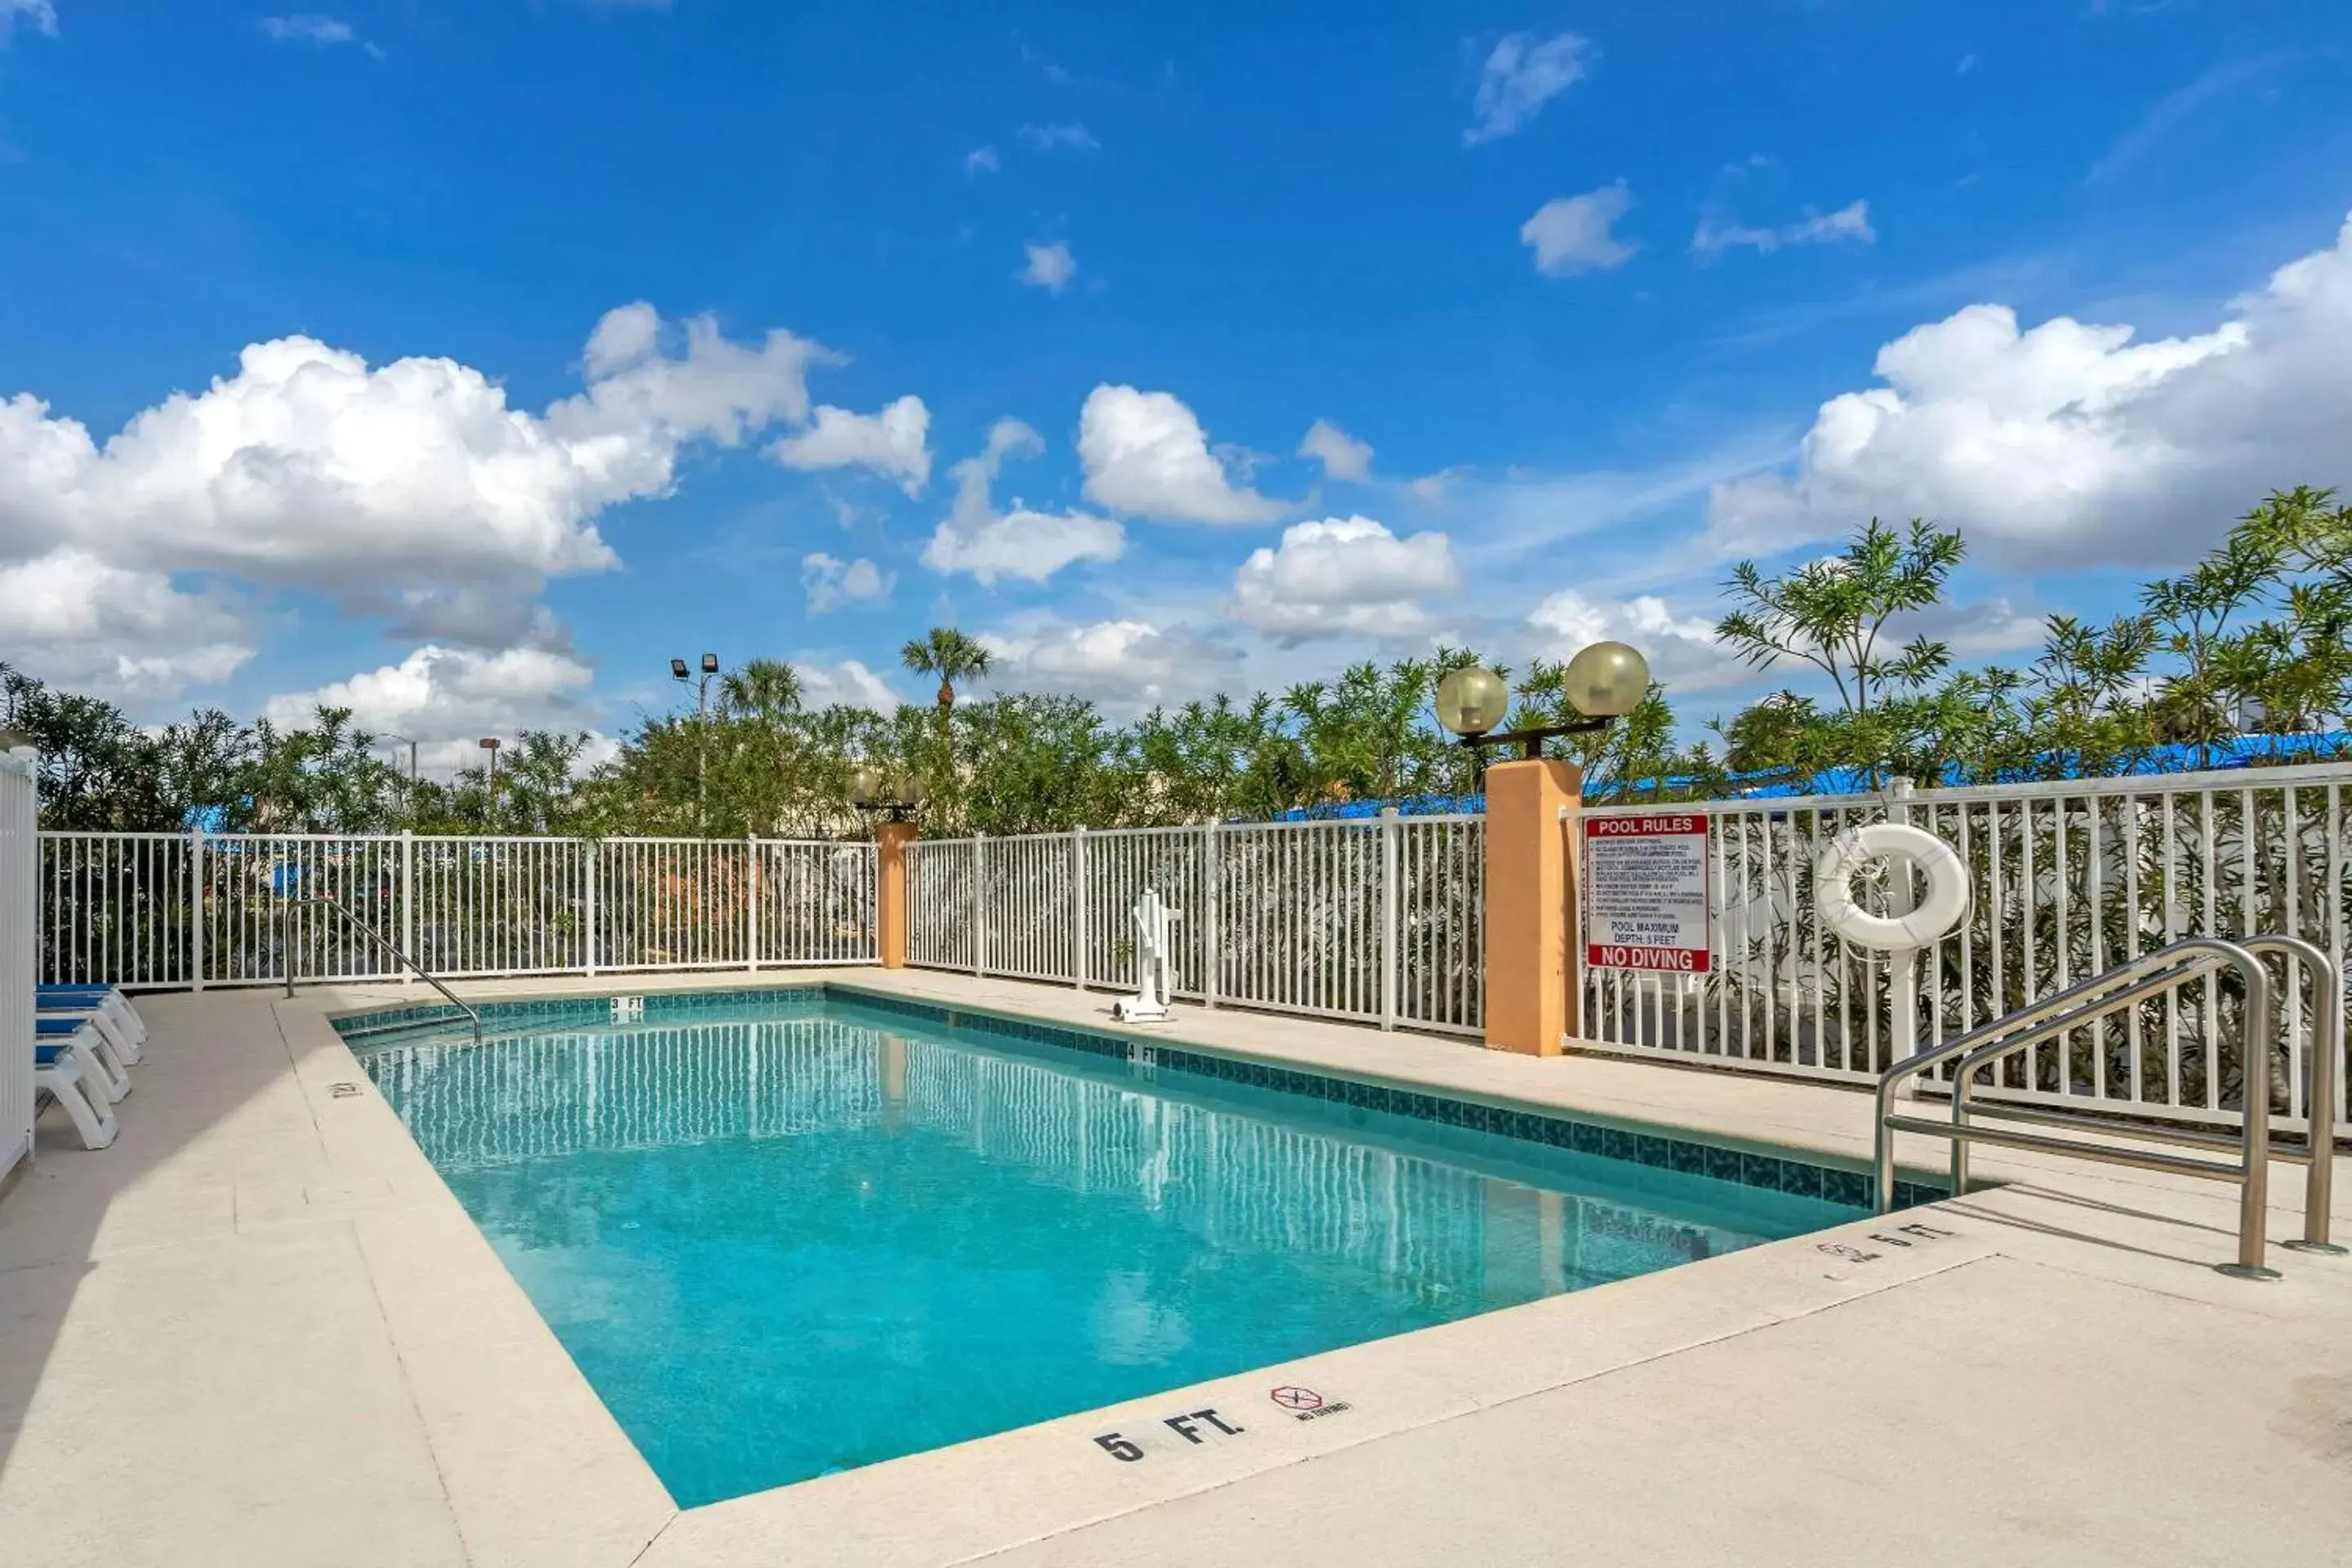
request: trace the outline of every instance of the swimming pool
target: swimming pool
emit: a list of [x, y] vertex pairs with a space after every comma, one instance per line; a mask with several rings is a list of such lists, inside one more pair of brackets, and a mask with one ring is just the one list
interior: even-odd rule
[[679, 1505], [693, 1506], [1660, 1268], [1857, 1217], [1868, 1199], [1864, 1177], [1810, 1164], [1250, 1064], [1128, 1035], [1072, 1030], [825, 986], [644, 998], [644, 1017], [616, 1022], [611, 999], [489, 1005], [485, 1046], [420, 1012], [340, 1021], [367, 1070]]

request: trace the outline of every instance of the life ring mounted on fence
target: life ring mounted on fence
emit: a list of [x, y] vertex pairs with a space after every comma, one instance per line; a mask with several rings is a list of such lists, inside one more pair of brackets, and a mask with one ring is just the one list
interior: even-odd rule
[[[1971, 902], [1969, 877], [1953, 847], [1926, 830], [1900, 823], [1882, 822], [1845, 829], [1837, 835], [1820, 857], [1815, 868], [1815, 900], [1820, 918], [1830, 931], [1854, 944], [1888, 952], [1907, 952], [1934, 944], [1968, 917]], [[1864, 912], [1854, 902], [1852, 881], [1864, 864], [1879, 857], [1906, 861], [1923, 873], [1927, 888], [1916, 907], [1905, 914], [1882, 916]]]

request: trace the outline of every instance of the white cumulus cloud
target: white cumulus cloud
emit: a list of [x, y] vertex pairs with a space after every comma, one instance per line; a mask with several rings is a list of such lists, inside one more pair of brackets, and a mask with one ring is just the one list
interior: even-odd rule
[[1005, 577], [1042, 583], [1066, 566], [1081, 561], [1116, 561], [1124, 551], [1124, 533], [1118, 522], [1074, 510], [1055, 514], [1034, 510], [1016, 499], [1009, 511], [998, 513], [989, 493], [1003, 462], [1010, 456], [1031, 456], [1043, 450], [1043, 440], [1024, 422], [1009, 418], [997, 421], [982, 451], [952, 466], [957, 495], [950, 515], [938, 525], [922, 555], [924, 564], [941, 574], [965, 573], [990, 586]]
[[564, 652], [529, 647], [493, 652], [425, 645], [397, 662], [314, 689], [272, 696], [265, 706], [265, 716], [283, 727], [308, 724], [318, 706], [351, 709], [356, 726], [374, 732], [402, 734], [418, 742], [420, 765], [444, 773], [479, 763], [478, 738], [491, 736], [509, 742], [523, 729], [580, 730], [591, 727], [584, 700], [594, 673], [588, 665]]
[[26, 393], [0, 402], [0, 559], [72, 543], [132, 570], [212, 570], [341, 594], [416, 583], [525, 581], [605, 568], [616, 560], [592, 521], [614, 502], [668, 490], [679, 448], [695, 440], [731, 446], [762, 425], [807, 417], [804, 369], [824, 351], [781, 331], [756, 345], [729, 342], [708, 319], [687, 323], [683, 355], [660, 353], [652, 308], [634, 305], [605, 318], [590, 343], [588, 388], [538, 416], [509, 405], [504, 389], [479, 371], [445, 358], [411, 358], [372, 368], [359, 355], [298, 336], [245, 348], [236, 373], [197, 393], [173, 393], [100, 444], [86, 426]]
[[1356, 516], [1296, 523], [1286, 530], [1278, 548], [1259, 548], [1246, 559], [1236, 574], [1233, 606], [1234, 618], [1290, 642], [1345, 633], [1394, 637], [1426, 636], [1437, 629], [1437, 623], [1419, 601], [1425, 595], [1453, 592], [1460, 584], [1449, 541], [1444, 532], [1427, 531], [1401, 540], [1374, 519]]
[[830, 666], [794, 660], [793, 667], [802, 679], [803, 709], [813, 711], [837, 705], [863, 707], [887, 714], [901, 706], [901, 700], [881, 676], [858, 659], [850, 658]]
[[1026, 261], [1018, 280], [1059, 295], [1078, 270], [1073, 254], [1066, 242], [1055, 241], [1048, 243], [1029, 242], [1024, 245]]
[[224, 680], [253, 657], [252, 637], [237, 609], [216, 594], [183, 591], [163, 574], [126, 570], [69, 547], [0, 568], [0, 661], [39, 679], [79, 691], [130, 701], [176, 698], [188, 685]]
[[767, 454], [788, 468], [804, 470], [830, 469], [854, 466], [864, 467], [898, 482], [909, 496], [919, 494], [929, 479], [932, 458], [927, 444], [929, 413], [922, 400], [916, 395], [901, 396], [876, 415], [861, 415], [829, 405], [817, 406], [812, 425], [769, 446]]
[[992, 682], [1002, 689], [1080, 696], [1097, 701], [1116, 717], [1207, 696], [1234, 685], [1241, 669], [1238, 652], [1219, 639], [1182, 626], [1161, 628], [1136, 619], [1117, 619], [1080, 625], [1055, 623], [1015, 633], [984, 634], [980, 638], [993, 658]]
[[803, 556], [802, 579], [809, 614], [820, 614], [845, 605], [877, 601], [888, 596], [896, 578], [881, 572], [873, 561], [862, 557], [845, 562], [822, 551]]
[[1263, 523], [1281, 516], [1287, 507], [1233, 480], [1224, 465], [1210, 450], [1203, 429], [1191, 409], [1172, 395], [1105, 384], [1095, 388], [1082, 407], [1079, 448], [1087, 497], [1114, 510], [1166, 521], [1223, 524]]
[[1000, 170], [1000, 158], [994, 145], [982, 145], [967, 153], [964, 165], [967, 176], [975, 176], [982, 173], [994, 174]]
[[1318, 460], [1329, 479], [1361, 483], [1368, 476], [1373, 449], [1369, 444], [1354, 438], [1331, 422], [1318, 417], [1309, 429], [1297, 450], [1297, 455]]
[[1536, 268], [1548, 276], [1566, 276], [1588, 270], [1612, 268], [1629, 259], [1639, 248], [1616, 237], [1612, 226], [1631, 206], [1627, 183], [1622, 180], [1579, 195], [1556, 198], [1544, 204], [1521, 227], [1520, 237], [1533, 251]]
[[1746, 226], [1715, 212], [1703, 215], [1691, 242], [1694, 252], [1709, 258], [1735, 247], [1748, 247], [1765, 254], [1785, 247], [1847, 241], [1868, 245], [1878, 237], [1869, 220], [1867, 200], [1858, 200], [1825, 216], [1809, 210], [1801, 219], [1776, 227]]
[[1528, 615], [1518, 642], [1528, 655], [1564, 662], [1593, 642], [1614, 639], [1641, 650], [1655, 679], [1674, 693], [1734, 685], [1753, 678], [1753, 671], [1731, 651], [1715, 640], [1713, 624], [1705, 617], [1676, 616], [1661, 597], [1643, 595], [1623, 602], [1603, 602], [1570, 589], [1549, 595]]
[[[247, 346], [231, 374], [163, 397], [105, 436], [27, 393], [0, 397], [0, 568], [26, 584], [75, 584], [99, 619], [17, 633], [15, 647], [49, 670], [121, 693], [165, 693], [233, 670], [250, 643], [227, 600], [179, 588], [181, 574], [326, 593], [350, 613], [392, 616], [397, 631], [437, 651], [531, 645], [544, 654], [564, 640], [535, 597], [549, 579], [615, 564], [596, 519], [617, 502], [667, 494], [690, 445], [739, 446], [768, 428], [809, 425], [808, 370], [838, 357], [783, 330], [734, 341], [706, 317], [673, 324], [644, 302], [619, 307], [598, 321], [583, 351], [583, 390], [537, 413], [512, 405], [497, 379], [454, 359], [415, 356], [379, 365], [310, 337], [289, 337]], [[919, 489], [929, 468], [920, 400], [906, 397], [872, 417], [825, 408], [782, 456], [808, 467], [864, 462]]]
[[1475, 97], [1474, 124], [1464, 132], [1464, 145], [1475, 145], [1509, 135], [1533, 118], [1546, 102], [1586, 76], [1593, 53], [1590, 41], [1570, 31], [1539, 40], [1531, 31], [1509, 34], [1496, 42], [1484, 61]]
[[1868, 516], [1926, 516], [1961, 529], [1999, 560], [2147, 566], [2180, 560], [2211, 544], [2233, 519], [2274, 487], [2352, 481], [2352, 221], [2331, 246], [2284, 266], [2204, 332], [2141, 342], [2129, 325], [2095, 325], [2060, 316], [2026, 329], [2009, 307], [1981, 303], [1915, 329], [1880, 349], [1874, 369], [1881, 384], [1823, 403], [1790, 471], [1719, 486], [1709, 500], [1710, 531], [1726, 552], [1769, 550], [1841, 536]]

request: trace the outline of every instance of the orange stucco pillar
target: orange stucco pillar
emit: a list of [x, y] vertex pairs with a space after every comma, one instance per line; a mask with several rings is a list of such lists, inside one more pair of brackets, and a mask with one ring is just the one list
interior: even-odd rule
[[1486, 1042], [1489, 1048], [1547, 1056], [1559, 1054], [1562, 1037], [1576, 1033], [1578, 1022], [1572, 992], [1577, 919], [1575, 864], [1570, 851], [1580, 795], [1580, 771], [1572, 763], [1547, 759], [1495, 763], [1486, 773]]
[[915, 824], [908, 822], [896, 821], [878, 824], [876, 828], [877, 850], [877, 951], [881, 967], [900, 968], [905, 966], [908, 940], [908, 895], [906, 847], [919, 836]]

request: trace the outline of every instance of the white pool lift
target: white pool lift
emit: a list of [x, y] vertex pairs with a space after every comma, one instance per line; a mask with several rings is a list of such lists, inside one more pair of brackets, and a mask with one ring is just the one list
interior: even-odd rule
[[1111, 1011], [1114, 1020], [1132, 1023], [1170, 1021], [1169, 1001], [1176, 982], [1173, 929], [1181, 913], [1167, 906], [1153, 888], [1143, 889], [1130, 912], [1135, 932], [1138, 994], [1114, 1001]]

